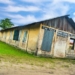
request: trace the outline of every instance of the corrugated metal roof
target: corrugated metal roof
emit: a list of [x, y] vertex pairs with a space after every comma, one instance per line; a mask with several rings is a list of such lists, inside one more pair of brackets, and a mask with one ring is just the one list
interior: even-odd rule
[[[48, 19], [48, 20], [43, 20], [44, 21], [34, 22], [34, 23], [26, 24], [26, 25], [16, 26], [16, 27], [7, 28], [8, 29], [0, 30], [0, 31], [10, 30], [10, 29], [14, 29], [14, 28], [23, 28], [27, 26], [31, 26], [31, 25], [34, 25], [38, 23], [42, 23], [46, 21], [53, 20], [53, 19], [62, 18], [62, 17], [67, 17], [68, 18], [69, 15], [59, 16], [59, 17], [55, 17], [56, 18]], [[69, 22], [72, 24], [72, 26], [74, 26], [74, 21]], [[67, 19], [68, 21], [70, 21], [70, 19]], [[73, 24], [71, 22], [73, 22]], [[75, 27], [74, 27], [75, 28]]]
[[75, 31], [75, 23], [72, 18], [66, 17], [66, 18], [68, 22], [72, 27]]

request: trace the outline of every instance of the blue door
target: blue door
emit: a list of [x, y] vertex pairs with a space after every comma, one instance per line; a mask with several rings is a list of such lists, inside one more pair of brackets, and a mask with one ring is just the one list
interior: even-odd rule
[[42, 43], [41, 50], [49, 52], [51, 51], [52, 42], [54, 34], [54, 29], [48, 29], [46, 28], [44, 33], [43, 42]]

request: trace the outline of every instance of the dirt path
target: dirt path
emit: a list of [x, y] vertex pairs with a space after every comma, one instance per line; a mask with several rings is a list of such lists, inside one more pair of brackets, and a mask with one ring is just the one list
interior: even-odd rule
[[[24, 63], [18, 63], [20, 64], [16, 63], [4, 62], [2, 62], [4, 61], [0, 62], [0, 75], [75, 75], [75, 65], [69, 65], [69, 67], [65, 65], [65, 66], [60, 67], [61, 64], [56, 64], [58, 65], [54, 68], [48, 68], [43, 66], [43, 67], [33, 65], [29, 65]], [[63, 63], [62, 62], [62, 64], [63, 64]]]

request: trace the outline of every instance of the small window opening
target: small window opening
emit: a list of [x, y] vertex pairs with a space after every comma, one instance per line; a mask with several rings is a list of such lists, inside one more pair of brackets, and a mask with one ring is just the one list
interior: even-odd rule
[[15, 30], [14, 33], [14, 35], [13, 40], [14, 40], [18, 41], [19, 39], [19, 30]]
[[28, 32], [26, 31], [25, 30], [22, 42], [26, 42], [27, 38], [27, 36]]
[[71, 38], [70, 39], [70, 50], [74, 50], [75, 39]]

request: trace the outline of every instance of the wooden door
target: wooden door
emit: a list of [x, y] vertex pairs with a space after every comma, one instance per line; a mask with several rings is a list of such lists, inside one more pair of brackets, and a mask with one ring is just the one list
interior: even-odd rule
[[54, 29], [44, 29], [44, 33], [43, 40], [41, 48], [41, 50], [49, 52], [51, 50], [52, 42], [54, 34]]

